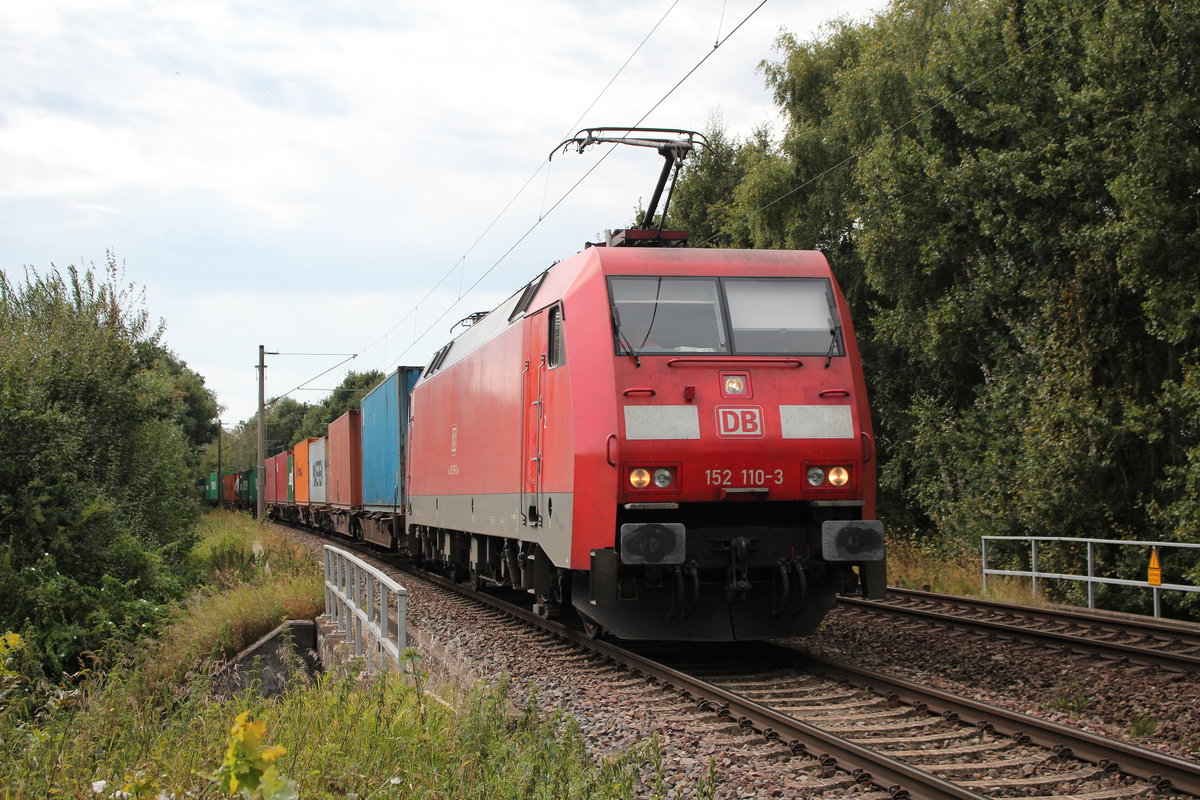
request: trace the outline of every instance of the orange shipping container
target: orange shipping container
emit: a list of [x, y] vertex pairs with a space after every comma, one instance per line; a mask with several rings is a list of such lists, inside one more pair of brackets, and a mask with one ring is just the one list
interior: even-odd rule
[[352, 409], [328, 425], [327, 479], [327, 503], [338, 508], [357, 508], [362, 506], [362, 469], [361, 420], [359, 409]]
[[226, 473], [222, 476], [222, 494], [220, 499], [223, 504], [234, 504], [238, 498], [237, 485], [238, 473], [234, 472]]
[[293, 453], [294, 491], [294, 499], [296, 504], [303, 505], [309, 505], [309, 479], [308, 475], [309, 467], [308, 449], [311, 443], [320, 441], [320, 438], [307, 438], [296, 444]]

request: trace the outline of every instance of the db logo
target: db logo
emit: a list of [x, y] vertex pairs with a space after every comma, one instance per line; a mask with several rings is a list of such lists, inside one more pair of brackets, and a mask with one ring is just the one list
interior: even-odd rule
[[765, 432], [762, 420], [762, 410], [758, 407], [720, 407], [716, 408], [717, 418], [717, 432], [720, 437], [738, 437], [761, 438], [765, 437]]

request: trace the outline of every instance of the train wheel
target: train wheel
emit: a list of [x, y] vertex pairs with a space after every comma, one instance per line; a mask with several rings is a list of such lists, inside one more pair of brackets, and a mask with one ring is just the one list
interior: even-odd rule
[[582, 622], [585, 635], [591, 639], [602, 639], [606, 632], [601, 625], [583, 614], [579, 614], [580, 618]]
[[559, 616], [561, 608], [559, 603], [555, 601], [553, 597], [549, 595], [537, 594], [533, 609], [534, 612], [543, 618], [548, 619], [554, 619]]

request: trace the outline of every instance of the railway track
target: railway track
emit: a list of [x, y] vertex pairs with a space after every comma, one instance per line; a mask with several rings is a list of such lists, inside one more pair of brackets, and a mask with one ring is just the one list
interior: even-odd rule
[[[556, 636], [558, 644], [542, 645], [569, 662], [579, 663], [578, 647], [597, 654], [621, 669], [688, 699], [701, 714], [697, 726], [723, 726], [756, 733], [764, 745], [786, 748], [795, 760], [795, 769], [842, 777], [820, 780], [813, 795], [908, 798], [1067, 798], [1200, 797], [1200, 764], [950, 694], [889, 675], [767, 643], [732, 645], [622, 644], [590, 638], [580, 625], [548, 620], [508, 598], [470, 591], [468, 587], [419, 571], [420, 579], [454, 592], [460, 616], [476, 601]], [[540, 634], [517, 631], [511, 635], [527, 637]], [[356, 548], [375, 559], [379, 554]]]
[[887, 600], [873, 601], [849, 597], [839, 597], [839, 604], [875, 614], [891, 616], [901, 615], [927, 622], [970, 628], [1011, 637], [1025, 642], [1063, 647], [1076, 652], [1098, 653], [1107, 657], [1176, 670], [1200, 670], [1200, 627], [1158, 620], [1105, 615], [1070, 609], [1029, 607], [987, 600], [912, 590], [889, 588]]
[[[1200, 765], [954, 695], [908, 681], [768, 644], [721, 646], [671, 645], [623, 645], [589, 637], [582, 627], [546, 619], [529, 610], [487, 593], [470, 593], [475, 599], [546, 630], [690, 699], [697, 708], [787, 747], [793, 754], [813, 759], [823, 767], [835, 767], [871, 795], [939, 800], [993, 797], [1105, 799], [1149, 796], [1200, 797]], [[457, 592], [469, 591], [460, 585], [434, 577], [437, 584]]]
[[1046, 795], [1045, 789], [1054, 789], [1048, 796], [1091, 797], [1128, 797], [1146, 790], [1148, 786], [1112, 780], [1116, 770], [1140, 779], [1158, 791], [1179, 791], [1189, 795], [1200, 794], [1200, 765], [958, 696], [885, 674], [763, 643], [751, 654], [742, 649], [740, 659], [755, 662], [755, 670], [721, 668], [704, 662], [674, 664], [677, 668], [744, 697], [754, 699], [896, 759], [900, 759], [973, 792], [995, 797]]

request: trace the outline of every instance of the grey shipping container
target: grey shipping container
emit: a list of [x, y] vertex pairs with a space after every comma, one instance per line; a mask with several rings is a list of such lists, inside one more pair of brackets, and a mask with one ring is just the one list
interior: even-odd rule
[[309, 475], [309, 502], [313, 505], [324, 505], [327, 501], [327, 471], [326, 467], [327, 441], [326, 436], [315, 440], [311, 440], [308, 449]]

